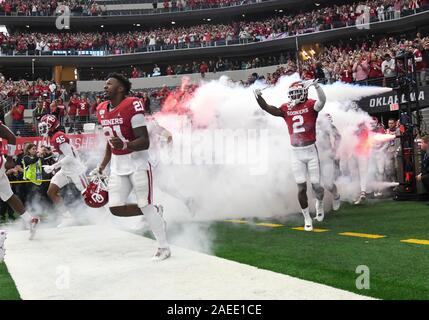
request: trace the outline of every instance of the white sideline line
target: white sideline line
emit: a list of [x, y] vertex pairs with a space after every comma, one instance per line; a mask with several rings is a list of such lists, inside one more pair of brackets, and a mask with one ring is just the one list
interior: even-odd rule
[[162, 300], [235, 299], [239, 300], [292, 299], [370, 299], [350, 292], [311, 282], [208, 255], [177, 247], [172, 247], [173, 257], [162, 262], [153, 262], [150, 258], [155, 248], [154, 241], [134, 234], [102, 226], [84, 226], [61, 229], [41, 229], [34, 241], [27, 241], [28, 232], [11, 232], [6, 242], [7, 248], [6, 261], [8, 269], [16, 284], [22, 299], [157, 299]]

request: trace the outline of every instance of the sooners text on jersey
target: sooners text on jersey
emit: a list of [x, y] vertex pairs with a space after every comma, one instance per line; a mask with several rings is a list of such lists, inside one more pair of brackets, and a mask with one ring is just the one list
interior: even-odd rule
[[316, 101], [309, 98], [306, 102], [297, 104], [293, 108], [289, 108], [287, 103], [283, 104], [280, 108], [283, 112], [284, 116], [283, 116], [288, 128], [289, 133], [292, 146], [296, 147], [309, 145], [316, 142], [316, 123], [318, 112], [314, 109]]
[[[100, 124], [102, 125], [104, 134], [108, 139], [112, 137], [117, 137], [126, 142], [135, 140], [135, 138], [131, 122], [134, 115], [139, 114], [144, 114], [144, 107], [140, 99], [133, 97], [127, 97], [117, 107], [110, 111], [109, 108], [110, 101], [102, 102], [97, 108], [97, 117]], [[132, 150], [120, 150], [112, 148], [112, 153], [116, 155], [122, 155], [132, 153]]]

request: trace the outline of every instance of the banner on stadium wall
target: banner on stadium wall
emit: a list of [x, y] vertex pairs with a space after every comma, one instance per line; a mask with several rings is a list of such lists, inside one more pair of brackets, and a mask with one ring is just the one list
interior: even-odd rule
[[417, 98], [421, 108], [429, 107], [429, 86], [425, 86], [420, 88], [418, 94], [410, 94], [410, 97], [406, 98], [404, 94], [400, 96], [394, 91], [384, 94], [375, 96], [371, 96], [363, 98], [359, 101], [357, 103], [359, 107], [370, 114], [388, 112], [393, 111], [397, 111], [399, 108], [399, 103], [404, 103], [408, 101], [416, 101]]
[[[93, 149], [96, 145], [96, 134], [70, 134], [66, 135], [70, 140], [71, 143], [77, 150], [81, 149], [85, 150], [86, 149]], [[16, 142], [17, 148], [16, 154], [19, 154], [21, 150], [23, 150], [25, 144], [30, 143], [35, 144], [38, 148], [43, 145], [50, 146], [50, 140], [39, 136], [35, 137], [18, 137]], [[2, 148], [1, 153], [6, 155], [7, 151], [7, 141], [2, 139]]]

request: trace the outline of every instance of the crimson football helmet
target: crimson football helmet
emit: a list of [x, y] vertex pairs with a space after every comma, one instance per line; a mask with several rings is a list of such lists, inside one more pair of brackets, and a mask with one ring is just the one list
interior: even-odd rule
[[53, 115], [44, 115], [40, 120], [40, 121], [38, 125], [39, 134], [44, 137], [48, 136], [50, 132], [54, 132], [60, 125], [60, 124], [57, 118]]
[[99, 208], [105, 206], [108, 202], [108, 195], [107, 178], [100, 174], [99, 174], [92, 177], [90, 182], [87, 187], [82, 193], [85, 202], [89, 207], [94, 208]]
[[293, 104], [295, 105], [299, 103], [302, 103], [306, 101], [308, 96], [308, 89], [302, 81], [296, 81], [289, 86], [288, 93], [288, 97]]

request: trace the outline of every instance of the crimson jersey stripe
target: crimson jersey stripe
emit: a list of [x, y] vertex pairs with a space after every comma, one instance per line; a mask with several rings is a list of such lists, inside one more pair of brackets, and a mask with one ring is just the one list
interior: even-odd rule
[[148, 195], [148, 204], [152, 204], [153, 199], [153, 194], [152, 187], [153, 189], [152, 178], [152, 173], [151, 166], [149, 163], [149, 170], [147, 171], [148, 181], [148, 188], [149, 186]]

